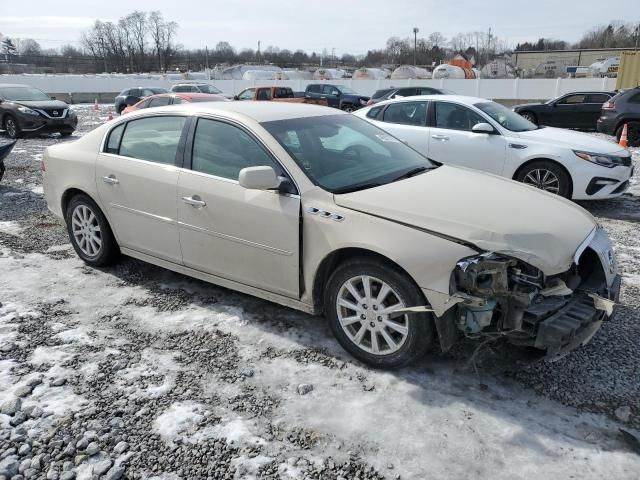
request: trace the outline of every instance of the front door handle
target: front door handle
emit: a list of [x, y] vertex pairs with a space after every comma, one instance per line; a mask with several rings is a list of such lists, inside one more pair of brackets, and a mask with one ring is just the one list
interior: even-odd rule
[[206, 206], [206, 202], [201, 199], [198, 195], [195, 195], [191, 197], [182, 197], [182, 200], [186, 203], [194, 207], [195, 208], [201, 208], [205, 206]]
[[116, 176], [112, 174], [108, 176], [105, 176], [102, 178], [105, 183], [110, 184], [118, 184], [119, 182], [119, 180], [115, 177]]
[[444, 141], [448, 141], [449, 139], [449, 137], [445, 135], [432, 135], [432, 138], [438, 140]]

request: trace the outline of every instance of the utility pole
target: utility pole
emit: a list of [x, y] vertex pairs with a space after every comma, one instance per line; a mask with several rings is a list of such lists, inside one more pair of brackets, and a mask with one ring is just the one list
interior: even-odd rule
[[335, 47], [332, 47], [332, 57], [331, 55], [332, 62], [334, 66], [334, 68], [337, 68], [337, 61], [335, 55]]
[[258, 45], [257, 54], [256, 56], [257, 60], [260, 60], [260, 56], [261, 52], [260, 51], [261, 46], [261, 42], [262, 41], [258, 40]]
[[208, 72], [209, 69], [208, 58], [208, 46], [205, 46], [205, 68]]
[[417, 33], [419, 32], [419, 28], [418, 27], [414, 27], [413, 29], [414, 37], [414, 67], [417, 66]]
[[491, 38], [492, 36], [491, 31], [491, 27], [490, 27], [488, 32], [487, 49], [486, 60], [486, 64], [490, 63], [489, 62], [489, 58], [491, 45]]

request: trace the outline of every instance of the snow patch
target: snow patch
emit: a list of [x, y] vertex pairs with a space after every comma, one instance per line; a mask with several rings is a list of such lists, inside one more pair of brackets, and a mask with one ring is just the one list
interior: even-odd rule
[[[15, 221], [2, 221], [0, 224], [0, 233], [3, 233], [14, 236], [21, 236], [23, 230], [19, 223]], [[3, 195], [8, 196], [8, 193]]]

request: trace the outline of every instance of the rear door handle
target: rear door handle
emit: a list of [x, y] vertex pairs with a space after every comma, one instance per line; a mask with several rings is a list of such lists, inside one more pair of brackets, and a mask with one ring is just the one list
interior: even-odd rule
[[432, 138], [438, 140], [445, 141], [449, 140], [449, 137], [445, 135], [432, 135]]
[[108, 184], [119, 184], [119, 180], [114, 176], [116, 175], [110, 174], [112, 175], [102, 177], [103, 181]]
[[206, 202], [201, 199], [198, 195], [195, 195], [191, 197], [182, 197], [182, 200], [186, 203], [194, 207], [195, 208], [201, 208], [206, 206]]

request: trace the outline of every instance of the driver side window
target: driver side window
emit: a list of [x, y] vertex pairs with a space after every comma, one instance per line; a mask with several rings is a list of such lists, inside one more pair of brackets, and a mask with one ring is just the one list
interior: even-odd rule
[[574, 95], [570, 95], [564, 98], [557, 103], [564, 105], [569, 105], [580, 104], [585, 103], [586, 97], [586, 95], [581, 94], [578, 94]]
[[445, 129], [466, 131], [470, 131], [476, 124], [485, 122], [485, 120], [467, 107], [457, 104], [445, 102], [435, 102], [435, 127]]
[[223, 122], [202, 118], [198, 120], [193, 142], [192, 159], [192, 170], [233, 180], [238, 180], [239, 173], [243, 168], [255, 166], [272, 166], [278, 175], [282, 171], [266, 151], [248, 134], [240, 128]]

